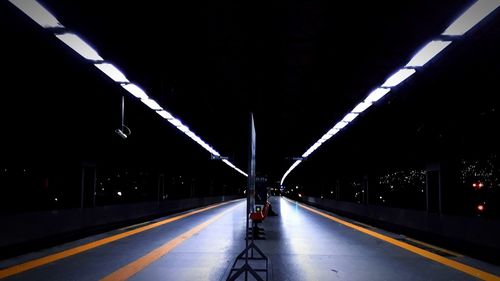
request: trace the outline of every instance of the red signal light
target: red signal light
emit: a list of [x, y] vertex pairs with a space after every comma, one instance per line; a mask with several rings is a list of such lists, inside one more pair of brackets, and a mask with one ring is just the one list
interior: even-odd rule
[[478, 183], [473, 183], [472, 186], [475, 190], [479, 190], [480, 189], [485, 185], [481, 182], [476, 182]]
[[480, 204], [477, 206], [477, 210], [480, 212], [484, 211], [485, 207], [484, 205]]

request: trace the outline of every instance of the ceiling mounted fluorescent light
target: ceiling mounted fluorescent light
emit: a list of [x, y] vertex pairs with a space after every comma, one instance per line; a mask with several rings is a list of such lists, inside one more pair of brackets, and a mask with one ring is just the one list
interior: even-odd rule
[[347, 122], [351, 122], [360, 114], [356, 113], [348, 113], [342, 120], [342, 121]]
[[100, 63], [98, 64], [94, 64], [96, 67], [109, 77], [116, 82], [121, 83], [127, 83], [129, 82], [123, 73], [113, 65], [109, 63]]
[[363, 112], [371, 106], [373, 104], [370, 102], [361, 102], [351, 111], [354, 113], [358, 113], [358, 114]]
[[307, 157], [313, 152], [311, 151], [313, 150], [309, 149], [301, 156], [303, 157]]
[[174, 119], [174, 118], [169, 112], [164, 110], [159, 110], [161, 111], [156, 111], [157, 113], [165, 119], [169, 120], [170, 119]]
[[294, 167], [290, 170], [292, 170], [299, 165], [302, 161], [303, 160], [296, 160], [296, 162], [293, 162], [295, 163], [291, 166]]
[[392, 89], [389, 88], [377, 88], [371, 92], [365, 100], [364, 102], [367, 103], [372, 103], [376, 102], [382, 98], [384, 96]]
[[141, 101], [147, 106], [151, 109], [154, 110], [162, 110], [162, 108], [157, 102], [152, 99], [142, 99]]
[[220, 156], [220, 153], [215, 150], [211, 147], [209, 147], [209, 152], [214, 155], [216, 156]]
[[314, 151], [321, 146], [321, 143], [317, 142], [310, 148]]
[[[356, 106], [351, 112], [354, 113], [360, 113], [367, 109], [375, 102], [379, 100], [391, 90], [390, 87], [394, 87], [398, 85], [416, 72], [414, 68], [423, 66], [431, 60], [451, 43], [451, 41], [435, 40], [430, 42], [417, 52], [404, 68], [395, 73], [386, 80], [382, 86], [372, 91], [364, 101]], [[457, 19], [441, 34], [445, 36], [455, 36], [462, 35], [500, 6], [500, 0], [477, 0], [474, 4]], [[338, 122], [326, 135], [333, 135], [348, 124], [345, 122]], [[291, 171], [295, 168], [295, 163], [284, 174], [281, 181], [282, 186], [284, 181]], [[302, 155], [305, 157], [311, 153], [311, 148]], [[320, 141], [325, 139], [323, 135]]]
[[248, 174], [244, 172], [240, 169], [238, 168], [228, 160], [227, 159], [223, 159], [222, 161], [229, 166], [234, 169], [241, 174], [247, 177], [248, 177]]
[[331, 138], [332, 136], [333, 138], [333, 135], [327, 134], [325, 134], [325, 136], [324, 134], [320, 140], [323, 140], [321, 141], [325, 142]]
[[241, 174], [245, 176], [246, 177], [248, 177], [248, 174], [244, 172], [240, 169], [236, 167], [234, 169], [240, 173]]
[[281, 181], [280, 185], [283, 185], [283, 183], [286, 178], [290, 173], [290, 172], [298, 166], [302, 161], [303, 160], [297, 160], [286, 172], [283, 176], [281, 180]]
[[184, 125], [177, 127], [179, 130], [185, 133], [191, 130], [188, 129], [190, 128]]
[[413, 57], [406, 66], [407, 67], [422, 67], [434, 57], [447, 47], [451, 42], [452, 41], [450, 41], [433, 40], [427, 44], [416, 54]]
[[168, 119], [169, 122], [176, 127], [182, 126], [184, 124], [181, 121], [175, 118], [171, 118], [173, 119]]
[[[104, 59], [87, 43], [75, 34], [64, 30], [56, 30], [56, 37], [86, 59], [94, 61], [94, 66], [100, 70], [115, 82], [120, 83], [122, 87], [138, 98], [151, 109], [155, 110], [158, 114], [177, 127], [192, 139], [214, 155], [219, 156], [221, 154], [207, 144], [192, 132], [178, 120], [173, 117], [170, 113], [164, 110], [156, 101], [149, 99], [147, 95], [141, 88], [134, 84], [129, 84], [129, 81], [123, 73], [116, 67], [112, 64], [103, 62]], [[61, 29], [65, 28], [54, 16], [35, 0], [8, 0], [15, 6], [40, 25], [45, 28], [56, 28]], [[248, 175], [231, 163], [233, 169], [246, 176]]]
[[94, 49], [87, 43], [77, 35], [72, 33], [66, 33], [62, 34], [56, 34], [55, 36], [64, 43], [76, 52], [83, 57], [88, 60], [95, 61], [103, 61], [103, 59], [98, 53], [95, 49]]
[[229, 166], [233, 168], [235, 168], [234, 164], [232, 164], [229, 160], [225, 159], [222, 160], [222, 161]]
[[122, 84], [121, 86], [130, 93], [137, 98], [142, 99], [149, 99], [149, 97], [147, 95], [141, 88], [134, 84]]
[[330, 129], [326, 134], [332, 136], [339, 132], [339, 129], [334, 127], [335, 128]]
[[383, 87], [394, 87], [398, 85], [404, 81], [416, 72], [416, 70], [414, 69], [409, 69], [403, 68], [398, 71], [391, 76], [386, 80], [382, 86]]
[[194, 140], [197, 136], [196, 137], [196, 133], [195, 135], [192, 131], [187, 131], [185, 134], [189, 137]]
[[204, 143], [202, 139], [200, 137], [196, 136], [192, 138], [194, 139], [193, 140], [198, 143], [198, 144], [202, 146], [203, 142]]
[[34, 0], [10, 0], [11, 3], [28, 16], [38, 24], [44, 28], [65, 28], [48, 10], [44, 8], [41, 4]]
[[496, 0], [478, 0], [467, 10], [448, 27], [441, 35], [454, 36], [459, 36], [464, 34], [468, 31], [483, 19], [500, 6], [500, 1]]
[[346, 127], [348, 123], [346, 122], [341, 121], [337, 123], [334, 127], [334, 129], [338, 129], [339, 130], [345, 127], [345, 125]]

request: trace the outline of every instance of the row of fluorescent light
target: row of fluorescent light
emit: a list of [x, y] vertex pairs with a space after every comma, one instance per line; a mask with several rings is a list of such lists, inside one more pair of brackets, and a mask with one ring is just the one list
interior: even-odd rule
[[[415, 73], [417, 69], [422, 67], [450, 45], [455, 38], [464, 34], [500, 6], [500, 0], [478, 0], [470, 7], [443, 32], [441, 38], [430, 41], [416, 53], [406, 65], [394, 73], [379, 87], [373, 90], [365, 99], [357, 105], [347, 114], [305, 152], [302, 156], [304, 158], [308, 157], [324, 143], [353, 121], [357, 117], [371, 106], [390, 92], [392, 88], [399, 85]], [[280, 181], [282, 186], [286, 178], [302, 161], [297, 159], [285, 173]]]
[[[69, 31], [46, 9], [37, 0], [8, 0], [15, 6], [37, 23], [44, 28], [50, 29], [54, 32], [56, 37], [85, 59], [92, 63], [98, 69], [115, 82], [120, 84], [123, 88], [178, 129], [214, 156], [221, 156], [219, 152], [214, 149], [193, 132], [177, 118], [176, 118], [169, 112], [161, 107], [154, 99], [150, 98], [142, 88], [138, 85], [130, 82], [120, 69], [110, 63], [105, 61], [94, 48], [77, 35]], [[223, 162], [244, 176], [249, 176], [229, 161], [224, 158]]]

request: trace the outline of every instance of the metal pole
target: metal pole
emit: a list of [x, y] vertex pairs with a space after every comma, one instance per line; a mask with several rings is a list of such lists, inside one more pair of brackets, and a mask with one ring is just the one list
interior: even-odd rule
[[122, 94], [121, 101], [121, 129], [123, 132], [124, 128], [124, 105], [125, 99], [124, 101], [124, 97]]

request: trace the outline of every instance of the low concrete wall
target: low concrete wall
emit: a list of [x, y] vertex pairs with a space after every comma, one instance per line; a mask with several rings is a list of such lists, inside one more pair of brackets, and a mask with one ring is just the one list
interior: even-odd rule
[[101, 228], [112, 225], [129, 222], [134, 222], [139, 220], [199, 207], [225, 201], [234, 200], [238, 196], [217, 196], [219, 197], [194, 198], [164, 201], [159, 204], [156, 202], [148, 202], [131, 204], [115, 205], [91, 208], [33, 212], [17, 214], [4, 215], [0, 216], [0, 220], [2, 224], [2, 229], [0, 232], [0, 248], [6, 250], [18, 245], [42, 243], [51, 240], [66, 236], [80, 231]]
[[410, 233], [441, 241], [455, 248], [462, 248], [466, 250], [480, 252], [489, 256], [493, 255], [499, 258], [500, 246], [500, 221], [476, 217], [467, 217], [459, 216], [434, 214], [423, 211], [359, 204], [348, 202], [312, 197], [303, 197], [303, 202], [320, 208], [358, 219], [368, 221], [375, 224], [405, 233]]

